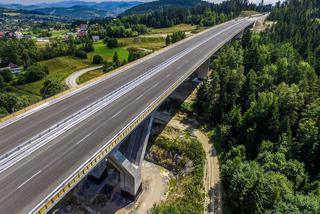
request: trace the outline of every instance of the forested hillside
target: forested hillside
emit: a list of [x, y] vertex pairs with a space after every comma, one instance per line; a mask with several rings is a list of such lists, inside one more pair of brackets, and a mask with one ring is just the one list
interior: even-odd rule
[[185, 8], [189, 9], [193, 7], [200, 6], [208, 6], [209, 4], [210, 3], [200, 0], [160, 0], [151, 2], [141, 4], [129, 9], [124, 13], [129, 14], [131, 14], [144, 13], [152, 11], [161, 10], [171, 8]]
[[[136, 14], [137, 12], [133, 12], [130, 10], [126, 13], [121, 15], [121, 22], [128, 24], [143, 24], [149, 27], [159, 28], [160, 27], [169, 27], [178, 24], [185, 23], [189, 24], [205, 26], [205, 27], [212, 26], [233, 18], [238, 17], [243, 10], [265, 10], [271, 7], [264, 7], [258, 6], [254, 4], [250, 4], [246, 1], [238, 0], [231, 0], [225, 1], [221, 4], [205, 3], [201, 1], [197, 1], [193, 2], [193, 4], [190, 4], [191, 1], [178, 1], [168, 0], [168, 2], [173, 2], [177, 5], [183, 5], [189, 3], [192, 7], [185, 7], [181, 6], [173, 7], [169, 7], [161, 10], [157, 10], [157, 8], [152, 7], [149, 12], [141, 14]], [[154, 4], [162, 2], [163, 1], [155, 1]], [[141, 7], [144, 5], [140, 5], [136, 7]], [[135, 14], [129, 15], [131, 12]], [[199, 2], [199, 4], [195, 3]]]
[[320, 71], [320, 40], [319, 1], [313, 0], [292, 0], [282, 5], [278, 5], [269, 18], [277, 23], [266, 32], [261, 34], [255, 34], [248, 31], [244, 36], [241, 42], [236, 42], [222, 51], [213, 63], [213, 72], [209, 80], [205, 81], [199, 89], [197, 107], [202, 119], [211, 127], [214, 141], [221, 144], [224, 151], [221, 157], [221, 170], [222, 180], [225, 192], [225, 202], [234, 213], [320, 213], [320, 95], [320, 83], [319, 79]]

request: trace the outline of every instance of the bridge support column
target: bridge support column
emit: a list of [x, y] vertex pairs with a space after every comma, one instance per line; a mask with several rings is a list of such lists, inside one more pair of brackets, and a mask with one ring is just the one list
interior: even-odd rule
[[134, 130], [125, 142], [118, 148], [113, 150], [108, 156], [108, 161], [119, 171], [120, 175], [120, 186], [123, 194], [130, 197], [134, 200], [140, 192], [142, 184], [141, 172], [141, 168], [150, 134], [151, 131], [154, 114], [152, 114], [138, 127]]
[[196, 72], [198, 80], [203, 80], [207, 78], [208, 77], [210, 62], [210, 58], [202, 64], [197, 70]]
[[241, 31], [240, 33], [235, 36], [235, 39], [239, 39], [238, 40], [242, 39], [244, 32], [245, 31]]

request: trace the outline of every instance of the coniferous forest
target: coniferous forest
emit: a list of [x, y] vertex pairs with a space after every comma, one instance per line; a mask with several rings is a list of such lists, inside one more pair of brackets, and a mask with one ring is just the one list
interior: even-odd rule
[[316, 0], [289, 0], [282, 4], [278, 3], [268, 18], [275, 24], [266, 31], [259, 34], [247, 31], [241, 41], [237, 41], [222, 50], [212, 64], [213, 71], [209, 79], [200, 86], [197, 97], [197, 107], [199, 113], [210, 129], [215, 142], [220, 143], [223, 151], [220, 156], [221, 164], [221, 175], [224, 191], [224, 201], [233, 213], [320, 213], [320, 83], [319, 79], [320, 71], [320, 3]]

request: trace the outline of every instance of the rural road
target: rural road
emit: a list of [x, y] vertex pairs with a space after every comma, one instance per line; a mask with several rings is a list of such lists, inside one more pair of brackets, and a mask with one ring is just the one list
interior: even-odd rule
[[198, 141], [202, 144], [206, 154], [206, 172], [204, 180], [205, 189], [206, 193], [206, 200], [205, 204], [206, 208], [205, 213], [212, 214], [222, 214], [222, 204], [221, 187], [220, 178], [219, 161], [214, 147], [209, 138], [201, 131], [194, 126], [190, 124], [186, 124], [181, 122], [177, 117], [170, 120], [168, 125], [174, 128], [181, 130], [191, 130], [193, 135], [195, 136]]
[[77, 79], [82, 75], [88, 72], [102, 68], [104, 66], [95, 66], [93, 67], [85, 68], [80, 70], [73, 73], [65, 79], [65, 84], [66, 84], [68, 88], [73, 88], [77, 86], [78, 85], [77, 83]]

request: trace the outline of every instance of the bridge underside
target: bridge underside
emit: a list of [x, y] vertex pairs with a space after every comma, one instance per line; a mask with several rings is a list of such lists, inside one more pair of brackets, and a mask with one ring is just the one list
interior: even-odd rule
[[[145, 61], [135, 64], [109, 79], [107, 78], [56, 103], [49, 105], [2, 129], [1, 140], [11, 146], [13, 141], [17, 145], [26, 138], [30, 136], [37, 136], [33, 143], [37, 145], [40, 140], [46, 143], [37, 153], [33, 153], [29, 161], [22, 164], [16, 164], [16, 168], [1, 177], [1, 192], [3, 200], [1, 207], [2, 213], [26, 213], [30, 212], [42, 214], [47, 212], [55, 205], [86, 176], [91, 177], [96, 183], [106, 182], [107, 172], [107, 162], [119, 171], [119, 183], [123, 193], [135, 198], [141, 189], [141, 163], [144, 158], [153, 120], [153, 112], [162, 105], [174, 103], [173, 95], [186, 79], [195, 86], [197, 82], [192, 80], [202, 80], [207, 78], [211, 56], [231, 39], [235, 39], [235, 35], [251, 24], [252, 20], [232, 20], [232, 21], [207, 31], [202, 34], [164, 52]], [[58, 126], [51, 131], [51, 126], [60, 121], [67, 130], [60, 131]], [[25, 127], [19, 135], [12, 135], [19, 127]], [[15, 190], [17, 186], [29, 195], [20, 194]], [[37, 120], [37, 127], [28, 125]], [[43, 118], [38, 123], [37, 118]], [[46, 131], [44, 136], [41, 131]], [[50, 137], [55, 137], [52, 141]], [[66, 119], [70, 115], [70, 119]]]
[[[119, 172], [120, 176], [120, 187], [123, 194], [133, 200], [139, 195], [142, 189], [142, 185], [141, 168], [142, 164], [145, 154], [152, 126], [154, 119], [155, 111], [150, 116], [141, 123], [120, 145], [108, 154], [107, 161]], [[196, 78], [199, 80], [203, 80], [207, 78], [209, 70], [210, 63], [210, 59], [208, 59], [194, 72], [191, 78]], [[95, 180], [100, 180], [105, 174], [107, 170], [107, 164], [103, 163], [97, 167], [100, 175], [93, 176]]]

